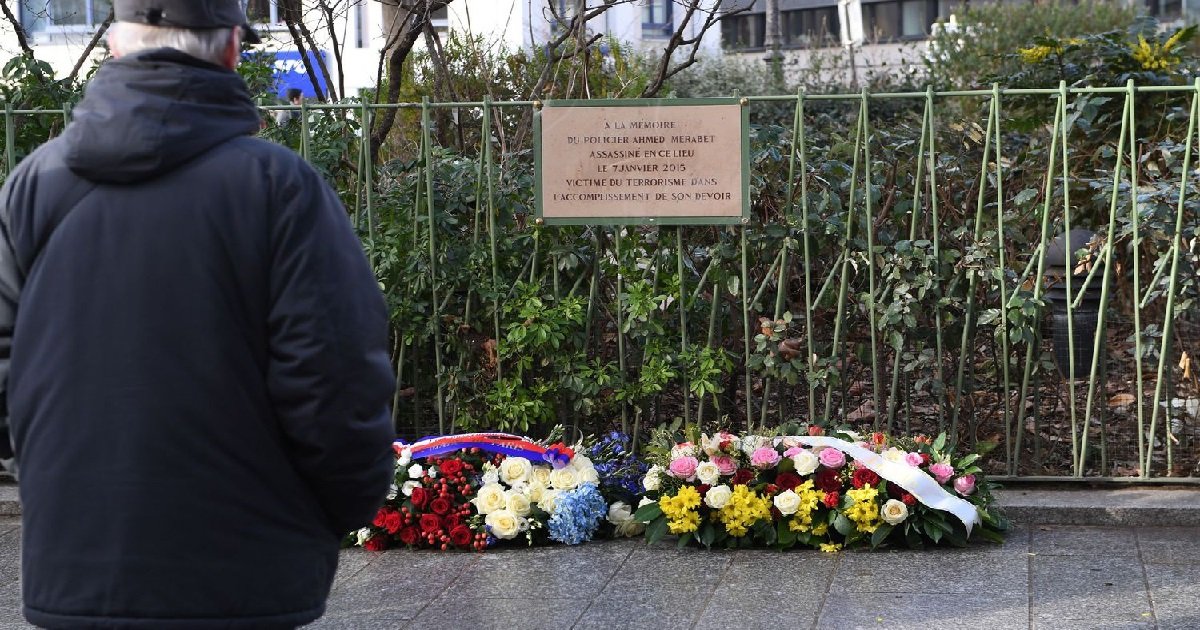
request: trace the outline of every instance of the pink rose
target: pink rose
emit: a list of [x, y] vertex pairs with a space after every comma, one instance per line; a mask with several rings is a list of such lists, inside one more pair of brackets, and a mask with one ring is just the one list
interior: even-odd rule
[[669, 465], [669, 472], [674, 477], [690, 481], [694, 479], [695, 471], [698, 465], [698, 461], [695, 457], [685, 456], [672, 460]]
[[844, 453], [832, 447], [828, 447], [820, 451], [818, 456], [821, 464], [828, 468], [835, 469], [843, 467], [846, 463], [846, 459]]
[[763, 446], [754, 450], [751, 456], [750, 461], [751, 465], [757, 468], [764, 469], [773, 467], [780, 461], [781, 457], [779, 453], [772, 447]]
[[793, 457], [805, 449], [799, 446], [792, 446], [784, 452], [783, 456], [789, 458]]
[[735, 473], [737, 469], [737, 465], [734, 459], [731, 456], [725, 455], [712, 457], [710, 461], [716, 465], [721, 475], [731, 475]]
[[975, 489], [975, 476], [972, 474], [968, 474], [960, 477], [954, 480], [954, 489], [961, 495], [966, 496], [972, 494]]
[[920, 467], [923, 463], [923, 459], [920, 453], [914, 452], [910, 452], [905, 455], [905, 461], [909, 466], [914, 467]]
[[954, 475], [954, 470], [952, 466], [946, 463], [935, 463], [929, 467], [929, 472], [932, 473], [939, 484], [944, 484]]

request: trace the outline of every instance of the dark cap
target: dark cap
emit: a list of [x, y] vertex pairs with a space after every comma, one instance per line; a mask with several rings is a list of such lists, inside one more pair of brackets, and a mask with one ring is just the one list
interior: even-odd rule
[[239, 0], [114, 0], [114, 15], [116, 20], [122, 22], [139, 23], [157, 26], [200, 30], [238, 26], [242, 28], [243, 40], [248, 43], [260, 43], [261, 39], [255, 30], [250, 27]]

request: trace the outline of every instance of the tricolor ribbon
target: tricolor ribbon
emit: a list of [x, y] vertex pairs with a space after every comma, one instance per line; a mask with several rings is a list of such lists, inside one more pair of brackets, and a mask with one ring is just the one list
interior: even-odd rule
[[448, 436], [428, 437], [411, 444], [397, 439], [393, 444], [394, 450], [399, 454], [407, 451], [413, 459], [425, 458], [449, 453], [468, 448], [478, 448], [487, 452], [500, 453], [508, 456], [523, 457], [535, 463], [544, 462], [551, 464], [555, 468], [562, 468], [570, 463], [574, 455], [573, 450], [561, 443], [545, 446], [524, 437], [501, 433], [470, 433]]
[[[828, 447], [837, 449], [856, 460], [859, 465], [872, 471], [885, 480], [898, 486], [911, 494], [921, 503], [929, 507], [951, 513], [963, 523], [969, 536], [973, 526], [981, 523], [978, 511], [973, 504], [946, 491], [944, 487], [925, 472], [908, 464], [890, 461], [875, 452], [844, 440], [821, 436], [790, 436], [786, 439], [811, 447]], [[781, 437], [775, 440], [776, 444], [785, 439]]]

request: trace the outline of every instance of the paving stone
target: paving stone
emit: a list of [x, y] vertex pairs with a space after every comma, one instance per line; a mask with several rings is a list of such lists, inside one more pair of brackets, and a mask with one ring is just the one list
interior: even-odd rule
[[29, 628], [33, 627], [25, 622], [22, 613], [22, 598], [20, 582], [13, 582], [0, 586], [0, 628], [8, 629]]
[[1146, 589], [1141, 566], [1136, 557], [1120, 556], [1039, 556], [1033, 558], [1032, 592], [1035, 623], [1040, 627], [1056, 628], [1061, 624], [1075, 621], [1092, 623], [1096, 627], [1127, 624], [1153, 623], [1152, 606]]
[[1152, 564], [1195, 563], [1200, 557], [1200, 528], [1188, 527], [1170, 528], [1140, 528], [1136, 530], [1138, 543], [1143, 563]]
[[625, 630], [672, 630], [692, 627], [694, 619], [700, 614], [712, 594], [713, 588], [688, 592], [670, 591], [630, 592], [602, 595], [593, 600], [574, 626], [575, 630], [611, 630], [616, 627]]
[[1012, 555], [979, 554], [970, 549], [956, 550], [938, 550], [913, 550], [869, 553], [865, 552], [844, 553], [830, 588], [830, 593], [925, 593], [956, 594], [987, 592], [1026, 594], [1028, 590], [1028, 556], [1022, 552]]
[[335, 575], [334, 584], [334, 589], [361, 571], [379, 558], [380, 552], [373, 552], [360, 548], [342, 549], [339, 555], [337, 571]]
[[535, 551], [524, 550], [520, 553], [481, 553], [479, 560], [463, 571], [451, 587], [455, 592], [468, 593], [480, 598], [506, 598], [526, 593], [520, 590], [513, 592], [517, 580], [523, 585], [537, 585], [539, 595], [553, 599], [570, 599], [579, 597], [581, 593], [597, 593], [603, 590], [633, 550], [627, 545], [600, 544], [542, 548]]
[[13, 529], [0, 536], [0, 585], [15, 582], [19, 579], [21, 556], [21, 534], [20, 529]]
[[1031, 527], [1031, 551], [1040, 556], [1066, 555], [1138, 556], [1137, 538], [1133, 529], [1121, 528], [1047, 525]]
[[1194, 555], [1190, 562], [1175, 564], [1146, 564], [1145, 569], [1155, 616], [1160, 628], [1175, 628], [1193, 630], [1200, 627], [1200, 568]]
[[932, 628], [952, 628], [956, 630], [1012, 630], [1029, 628], [1027, 598], [1022, 594], [984, 593], [958, 594], [952, 597], [914, 593], [863, 593], [830, 594], [815, 627], [824, 630], [857, 630], [867, 628], [877, 628], [881, 630], [928, 630]]
[[[525, 630], [558, 630], [571, 627], [580, 617], [588, 606], [588, 600], [546, 598], [541, 596], [512, 598], [463, 598], [452, 596], [435, 600], [410, 625], [415, 628], [463, 628], [509, 630], [516, 627]], [[534, 583], [518, 581], [516, 590], [527, 592], [536, 591]]]
[[697, 622], [696, 628], [726, 629], [733, 627], [757, 628], [766, 627], [812, 627], [829, 583], [840, 558], [836, 555], [804, 550], [785, 552], [748, 550], [738, 552]]
[[330, 616], [337, 616], [376, 611], [386, 618], [411, 619], [446, 590], [462, 571], [479, 559], [479, 554], [425, 552], [395, 550], [382, 553], [364, 570], [347, 579], [332, 591], [327, 606]]
[[716, 551], [688, 548], [682, 550], [671, 547], [657, 546], [653, 547], [640, 547], [632, 551], [601, 593], [609, 597], [641, 593], [652, 593], [664, 595], [679, 594], [694, 597], [700, 594], [709, 594], [721, 579], [737, 552]]

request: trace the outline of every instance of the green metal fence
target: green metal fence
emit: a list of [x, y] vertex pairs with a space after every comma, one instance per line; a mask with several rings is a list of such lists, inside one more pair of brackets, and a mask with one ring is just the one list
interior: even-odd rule
[[[1200, 391], [1190, 361], [1200, 343], [1200, 240], [1194, 152], [1200, 92], [1195, 86], [1139, 86], [895, 93], [809, 94], [745, 97], [754, 130], [753, 220], [745, 226], [542, 226], [533, 221], [528, 134], [519, 138], [537, 102], [406, 103], [394, 106], [413, 124], [377, 156], [360, 137], [384, 108], [370, 105], [305, 106], [294, 146], [311, 161], [323, 150], [319, 137], [337, 119], [346, 141], [335, 180], [363, 237], [393, 309], [397, 429], [406, 435], [488, 428], [536, 432], [559, 422], [581, 432], [617, 427], [637, 433], [675, 421], [752, 430], [814, 422], [901, 433], [946, 431], [956, 440], [997, 443], [988, 472], [1004, 477], [1085, 477], [1184, 480], [1200, 476]], [[1052, 240], [1084, 222], [1099, 235], [1056, 277], [1047, 263]], [[68, 107], [56, 112], [5, 111], [6, 165], [15, 163], [21, 116], [70, 116]], [[1065, 288], [1065, 331], [1053, 331], [1046, 291]], [[1098, 288], [1098, 320], [1079, 322], [1086, 288]], [[1053, 363], [1055, 332], [1067, 342], [1065, 370]], [[1091, 339], [1074, 333], [1078, 325], [1095, 326]]]

